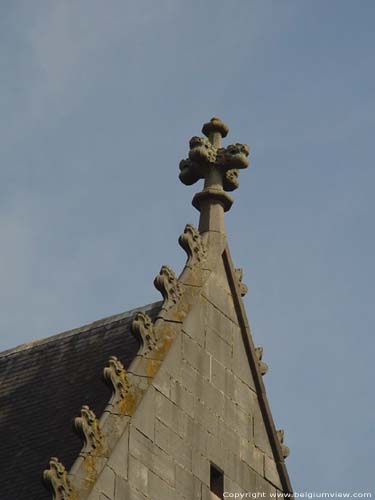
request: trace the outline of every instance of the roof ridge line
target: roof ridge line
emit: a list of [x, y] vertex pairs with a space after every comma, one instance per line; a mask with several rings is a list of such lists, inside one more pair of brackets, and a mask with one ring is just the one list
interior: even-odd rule
[[102, 318], [75, 328], [63, 331], [44, 338], [36, 339], [30, 342], [24, 343], [10, 349], [0, 352], [0, 359], [20, 353], [24, 352], [28, 350], [54, 342], [62, 338], [69, 338], [74, 335], [88, 331], [94, 327], [98, 327], [111, 322], [116, 322], [131, 316], [137, 311], [147, 309], [151, 309], [161, 304], [161, 301], [157, 301], [145, 305], [133, 308], [129, 310]]

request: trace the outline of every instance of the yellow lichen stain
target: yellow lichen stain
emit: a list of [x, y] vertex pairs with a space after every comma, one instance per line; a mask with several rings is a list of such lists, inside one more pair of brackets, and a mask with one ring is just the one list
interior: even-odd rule
[[124, 398], [119, 401], [118, 406], [119, 410], [122, 415], [127, 415], [131, 416], [134, 412], [136, 404], [136, 398], [134, 393], [128, 392], [124, 397]]
[[147, 360], [146, 371], [147, 377], [152, 378], [154, 377], [158, 370], [160, 366], [160, 362], [159, 360], [149, 359]]
[[89, 454], [85, 457], [84, 464], [84, 469], [86, 474], [85, 477], [84, 481], [85, 483], [85, 487], [88, 489], [94, 484], [97, 478], [96, 461], [96, 457], [90, 454]]
[[75, 490], [72, 490], [69, 496], [69, 500], [79, 500], [79, 498]]

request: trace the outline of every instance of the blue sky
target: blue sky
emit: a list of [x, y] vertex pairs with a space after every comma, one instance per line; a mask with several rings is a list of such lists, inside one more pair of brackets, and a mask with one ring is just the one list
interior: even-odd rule
[[374, 44], [375, 3], [371, 1], [246, 0], [231, 2], [208, 0], [204, 2], [171, 0], [127, 2], [90, 0], [51, 2], [35, 0], [0, 4], [0, 158], [1, 166], [0, 227], [2, 239], [0, 250], [0, 350], [160, 299], [152, 283], [162, 263], [181, 271], [185, 258], [176, 241], [186, 223], [197, 223], [198, 214], [189, 203], [198, 186], [188, 188], [177, 181], [179, 160], [187, 155], [189, 137], [200, 133], [201, 124], [216, 114], [230, 125], [230, 141], [251, 144], [251, 168], [242, 172], [233, 207], [225, 220], [234, 264], [242, 266], [249, 291], [245, 301], [256, 345], [264, 345], [264, 360], [271, 366], [265, 381], [276, 425], [285, 429], [285, 438], [292, 451], [287, 463], [295, 491], [372, 491], [374, 467], [374, 280], [374, 153], [375, 97]]

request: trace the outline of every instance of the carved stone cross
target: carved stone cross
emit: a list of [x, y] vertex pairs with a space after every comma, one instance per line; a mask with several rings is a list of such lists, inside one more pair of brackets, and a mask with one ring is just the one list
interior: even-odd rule
[[193, 199], [193, 206], [201, 212], [199, 229], [201, 233], [208, 231], [216, 231], [224, 233], [224, 224], [223, 211], [228, 211], [234, 201], [227, 192], [236, 189], [239, 185], [238, 179], [239, 169], [243, 169], [248, 167], [249, 146], [237, 143], [223, 148], [220, 140], [228, 134], [229, 128], [219, 118], [215, 117], [203, 125], [202, 132], [206, 137], [194, 137], [189, 141], [190, 149], [188, 158], [180, 161], [180, 180], [187, 185], [192, 185], [200, 179], [204, 179], [204, 188], [202, 192], [196, 194]]

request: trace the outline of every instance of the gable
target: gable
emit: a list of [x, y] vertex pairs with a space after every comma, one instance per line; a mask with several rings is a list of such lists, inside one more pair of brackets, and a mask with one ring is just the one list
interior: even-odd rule
[[189, 185], [204, 178], [204, 189], [194, 196], [192, 203], [200, 212], [199, 230], [188, 224], [178, 241], [187, 254], [187, 262], [179, 279], [168, 266], [163, 266], [153, 282], [164, 298], [155, 321], [142, 311], [135, 315], [130, 329], [140, 338], [140, 349], [127, 370], [118, 357], [111, 357], [103, 375], [112, 388], [112, 395], [103, 413], [97, 417], [86, 405], [82, 407], [80, 416], [75, 419], [75, 427], [81, 435], [84, 445], [69, 473], [57, 459], [51, 458], [49, 469], [44, 471], [44, 478], [56, 500], [150, 499], [158, 500], [215, 498], [214, 491], [219, 494], [223, 484], [228, 492], [262, 492], [262, 497], [275, 495], [276, 491], [292, 492], [284, 461], [288, 449], [283, 443], [283, 433], [275, 430], [262, 379], [267, 367], [262, 360], [262, 350], [254, 347], [241, 297], [246, 291], [239, 272], [233, 268], [225, 236], [224, 212], [231, 208], [233, 200], [228, 193], [238, 187], [239, 170], [248, 167], [249, 146], [237, 143], [222, 148], [221, 139], [228, 134], [228, 127], [216, 116], [201, 129], [206, 138], [194, 137], [189, 142], [189, 157], [180, 163], [180, 181]]
[[[268, 496], [278, 491], [291, 491], [290, 485], [275, 430], [265, 407], [266, 400], [257, 357], [247, 327], [247, 320], [241, 316], [239, 285], [226, 247], [201, 288], [191, 301], [189, 312], [179, 325], [172, 344], [114, 449], [106, 465], [96, 481], [89, 498], [96, 500], [102, 492], [110, 498], [151, 498], [155, 500], [178, 498], [210, 498], [210, 465], [213, 464], [224, 472], [224, 490], [230, 492], [264, 492]], [[182, 276], [180, 282], [189, 282], [189, 278]]]

